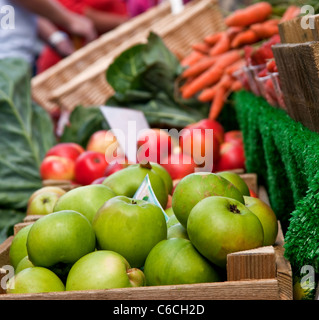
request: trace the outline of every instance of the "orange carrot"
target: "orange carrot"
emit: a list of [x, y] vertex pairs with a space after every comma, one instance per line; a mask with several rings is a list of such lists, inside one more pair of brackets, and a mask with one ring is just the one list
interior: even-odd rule
[[280, 23], [290, 20], [300, 15], [301, 11], [300, 7], [293, 5], [292, 5], [287, 8], [280, 21]]
[[216, 120], [223, 108], [226, 98], [227, 89], [225, 89], [222, 85], [217, 91], [213, 101], [210, 108], [209, 117], [210, 120]]
[[232, 92], [235, 92], [241, 90], [243, 87], [242, 83], [238, 80], [234, 81], [230, 89], [231, 89]]
[[192, 45], [192, 49], [199, 52], [204, 54], [208, 54], [211, 48], [207, 43], [201, 42], [199, 43], [195, 43]]
[[219, 56], [219, 57], [216, 62], [216, 66], [217, 65], [224, 69], [237, 61], [243, 58], [243, 51], [235, 49], [236, 50], [231, 50]]
[[231, 45], [230, 39], [227, 33], [226, 32], [222, 34], [222, 35], [218, 42], [210, 49], [209, 54], [211, 56], [215, 56], [223, 53], [228, 51], [230, 48], [230, 43]]
[[229, 89], [232, 85], [235, 80], [229, 75], [228, 74], [224, 74], [219, 83], [219, 86], [221, 86], [225, 88], [225, 89]]
[[184, 84], [180, 86], [180, 89], [179, 87], [180, 92], [183, 92], [188, 85], [194, 80], [194, 77], [190, 77], [186, 79], [185, 83], [182, 83]]
[[193, 51], [181, 61], [181, 65], [184, 67], [193, 65], [195, 63], [200, 60], [200, 59], [204, 57], [204, 54], [201, 53], [197, 51]]
[[216, 84], [215, 84], [212, 86], [203, 90], [199, 95], [198, 98], [199, 101], [204, 102], [208, 102], [213, 100], [219, 88], [219, 82]]
[[261, 39], [267, 39], [271, 37], [276, 34], [279, 34], [279, 31], [278, 26], [279, 20], [275, 19], [273, 19], [265, 22], [261, 23], [254, 24], [250, 26], [250, 30], [251, 30]]
[[205, 88], [210, 86], [219, 81], [221, 77], [223, 74], [224, 69], [219, 66], [217, 66], [213, 65], [213, 66], [199, 76], [194, 79], [183, 91], [182, 95], [184, 99], [187, 99], [192, 97], [197, 93]]
[[226, 16], [225, 22], [227, 26], [242, 26], [240, 27], [248, 26], [252, 24], [265, 21], [271, 14], [272, 12], [272, 5], [265, 1], [264, 2], [260, 2], [249, 6], [243, 9], [239, 9], [234, 12], [227, 17]]
[[233, 40], [235, 36], [244, 30], [244, 28], [242, 27], [229, 27], [226, 32], [227, 32], [228, 36], [231, 42]]
[[258, 42], [260, 39], [255, 32], [249, 29], [240, 33], [235, 37], [231, 43], [231, 47], [234, 48], [238, 48], [244, 45], [252, 44]]
[[224, 74], [218, 83], [210, 87], [203, 90], [198, 97], [198, 100], [202, 102], [205, 102], [212, 101], [220, 88], [221, 87], [222, 87], [228, 90], [232, 85], [235, 81], [232, 77], [227, 74]]
[[244, 59], [241, 59], [237, 61], [230, 65], [225, 69], [225, 73], [229, 75], [231, 75], [235, 72], [241, 68], [245, 66], [246, 62]]
[[216, 44], [219, 41], [223, 34], [223, 32], [219, 32], [215, 33], [211, 35], [205, 37], [204, 40], [207, 44], [211, 45], [211, 46]]
[[213, 57], [205, 56], [197, 62], [195, 63], [184, 71], [182, 74], [182, 78], [185, 78], [197, 76], [212, 66], [216, 61], [216, 58], [218, 57]]

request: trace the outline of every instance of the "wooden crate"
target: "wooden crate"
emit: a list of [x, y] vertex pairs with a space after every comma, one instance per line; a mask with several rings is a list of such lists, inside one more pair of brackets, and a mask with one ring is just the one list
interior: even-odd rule
[[[7, 294], [2, 290], [0, 296], [0, 300], [17, 300], [21, 299], [28, 300], [105, 300], [293, 300], [292, 279], [292, 272], [290, 264], [284, 257], [284, 237], [278, 221], [279, 230], [276, 242], [273, 246], [268, 246], [229, 254], [227, 258], [227, 281], [222, 282], [182, 285], [157, 286], [101, 290], [79, 291], [72, 291], [30, 294]], [[0, 267], [9, 264], [9, 250], [14, 236], [12, 236], [0, 245]], [[27, 225], [37, 220], [40, 216], [30, 216], [22, 223], [16, 225], [15, 233]], [[264, 201], [269, 204], [269, 202], [265, 188], [259, 187], [259, 197]]]
[[279, 25], [279, 29], [281, 40], [281, 44], [273, 46], [273, 50], [279, 73], [281, 86], [286, 106], [286, 110], [290, 117], [296, 121], [300, 122], [312, 131], [319, 132], [319, 59], [318, 61], [319, 50], [318, 39], [319, 15], [313, 16], [314, 25], [314, 29], [303, 29], [301, 23], [302, 16], [286, 22]]
[[151, 30], [161, 36], [168, 48], [181, 57], [190, 52], [192, 43], [200, 41], [207, 35], [223, 29], [224, 25], [223, 17], [219, 9], [218, 0], [192, 0], [185, 8], [183, 12], [174, 16], [170, 12], [169, 0], [161, 5], [150, 10], [102, 36], [41, 74], [32, 79], [32, 98], [44, 108], [49, 111], [58, 106], [65, 110], [70, 111], [78, 104], [86, 106], [103, 104], [113, 93], [111, 86], [106, 82], [105, 73], [109, 65], [113, 62], [114, 58], [133, 45], [145, 42]]

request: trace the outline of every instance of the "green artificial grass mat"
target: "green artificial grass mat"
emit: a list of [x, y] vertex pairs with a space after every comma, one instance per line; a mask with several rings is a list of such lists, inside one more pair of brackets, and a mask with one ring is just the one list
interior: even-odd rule
[[294, 268], [300, 268], [305, 265], [312, 265], [318, 273], [319, 249], [319, 136], [291, 118], [282, 110], [271, 106], [262, 98], [242, 90], [234, 95], [235, 108], [240, 129], [243, 133], [246, 157], [246, 166], [247, 172], [254, 172], [258, 174], [259, 183], [267, 188], [271, 205], [281, 223], [285, 236], [285, 255]]

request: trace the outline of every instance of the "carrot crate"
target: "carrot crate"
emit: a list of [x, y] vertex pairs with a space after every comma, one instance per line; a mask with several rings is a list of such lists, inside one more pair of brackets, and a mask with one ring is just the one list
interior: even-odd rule
[[[284, 257], [284, 239], [282, 231], [278, 222], [279, 229], [276, 241], [273, 246], [267, 246], [245, 251], [235, 252], [227, 256], [227, 281], [220, 282], [177, 285], [153, 286], [100, 290], [55, 292], [30, 294], [7, 294], [1, 288], [0, 300], [82, 300], [193, 300], [293, 300], [292, 279], [292, 272], [290, 264]], [[14, 236], [12, 236], [0, 245], [0, 266], [4, 266], [9, 264], [9, 250]], [[14, 230], [15, 234], [24, 227], [37, 220], [41, 216], [27, 216], [24, 222], [16, 225]], [[262, 186], [258, 188], [259, 198], [269, 204], [266, 190]], [[256, 181], [254, 176], [250, 176], [252, 187]], [[1, 277], [5, 277], [5, 270], [2, 269]]]

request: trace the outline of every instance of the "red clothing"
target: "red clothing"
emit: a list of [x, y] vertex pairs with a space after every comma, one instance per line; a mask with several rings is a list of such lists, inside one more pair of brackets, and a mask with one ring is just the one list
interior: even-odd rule
[[125, 15], [127, 13], [125, 1], [117, 0], [57, 0], [63, 5], [70, 10], [80, 14], [84, 14], [84, 9], [87, 7], [105, 12], [120, 14], [124, 14]]
[[[89, 7], [93, 9], [109, 13], [112, 13], [122, 15], [127, 15], [127, 8], [125, 0], [58, 0], [60, 3], [70, 10], [74, 12], [79, 14], [84, 15], [85, 8]], [[44, 71], [54, 65], [62, 59], [59, 54], [49, 46], [46, 46], [38, 59], [37, 64], [37, 73], [40, 73]]]

